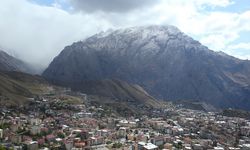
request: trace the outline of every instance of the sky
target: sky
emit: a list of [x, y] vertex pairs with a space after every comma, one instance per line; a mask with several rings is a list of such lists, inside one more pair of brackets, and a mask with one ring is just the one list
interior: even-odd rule
[[200, 42], [215, 51], [222, 51], [226, 53], [242, 59], [250, 59], [250, 0], [2, 0], [0, 6], [0, 48], [6, 51], [10, 54], [36, 66], [40, 68], [45, 68], [62, 50], [65, 46], [70, 45], [74, 42], [84, 39], [96, 33], [110, 29], [116, 29], [134, 26], [149, 25], [173, 25], [177, 27], [182, 31]]

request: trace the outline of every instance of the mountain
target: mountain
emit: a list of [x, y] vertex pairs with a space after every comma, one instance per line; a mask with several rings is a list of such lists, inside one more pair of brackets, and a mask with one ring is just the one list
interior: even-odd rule
[[110, 79], [106, 79], [104, 80], [91, 80], [79, 82], [78, 84], [75, 84], [73, 90], [79, 90], [83, 92], [88, 95], [88, 99], [91, 104], [95, 106], [95, 105], [99, 107], [100, 105], [109, 108], [114, 111], [123, 116], [130, 116], [136, 114], [149, 114], [152, 110], [152, 108], [161, 108], [163, 103], [157, 100], [153, 97], [148, 94], [143, 88], [138, 85], [128, 83], [120, 80]]
[[[93, 106], [102, 106], [111, 110], [117, 114], [124, 116], [129, 116], [142, 113], [147, 115], [154, 108], [158, 108], [162, 107], [162, 103], [158, 101], [141, 88], [140, 86], [136, 85], [129, 84], [123, 81], [117, 80], [100, 80], [96, 81], [85, 81], [79, 88], [87, 94], [88, 94], [88, 101], [84, 101], [85, 104], [89, 103]], [[58, 98], [62, 97], [62, 92], [64, 95], [62, 101], [73, 104], [78, 103], [82, 104], [82, 99], [75, 92], [69, 93], [65, 93], [65, 88], [51, 85], [44, 79], [40, 76], [36, 75], [32, 75], [20, 72], [0, 72], [0, 106], [17, 106], [29, 104], [30, 101], [29, 98], [33, 98], [37, 96], [47, 95], [53, 93], [51, 97], [52, 99], [57, 97]]]
[[74, 86], [76, 90], [80, 90], [83, 91], [88, 94], [93, 95], [97, 95], [103, 97], [110, 98], [119, 102], [126, 102], [136, 104], [145, 104], [146, 106], [150, 106], [159, 107], [160, 103], [154, 98], [147, 93], [143, 88], [138, 85], [130, 84], [126, 82], [119, 80], [113, 80], [107, 79], [105, 80], [92, 80], [84, 81], [80, 82]]
[[34, 70], [31, 66], [24, 62], [12, 56], [11, 56], [5, 52], [1, 50], [0, 51], [0, 71], [16, 71], [29, 73], [33, 73], [34, 71]]
[[213, 106], [204, 102], [200, 101], [195, 101], [185, 100], [181, 100], [179, 101], [174, 101], [174, 103], [177, 107], [184, 108], [188, 109], [197, 110], [208, 112], [216, 112], [220, 111]]
[[32, 98], [34, 95], [38, 95], [42, 93], [46, 92], [50, 90], [50, 86], [47, 81], [40, 77], [41, 76], [36, 76], [20, 72], [16, 72], [15, 71], [11, 72], [0, 72], [0, 105], [3, 106], [3, 105], [10, 106], [21, 105], [26, 103], [28, 98]]
[[238, 59], [221, 52], [215, 52], [209, 49], [185, 34], [173, 26], [143, 26], [141, 27], [134, 27], [100, 33], [66, 47], [51, 63], [48, 68], [44, 71], [43, 76], [51, 82], [57, 84], [79, 89], [79, 83], [91, 80], [117, 79], [142, 86], [144, 89], [157, 98], [168, 100], [189, 100], [202, 101], [223, 108], [231, 107], [250, 110], [250, 62], [245, 60]]

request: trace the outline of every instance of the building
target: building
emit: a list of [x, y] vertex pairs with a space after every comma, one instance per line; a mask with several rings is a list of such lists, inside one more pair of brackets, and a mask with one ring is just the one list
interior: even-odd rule
[[214, 147], [215, 150], [224, 150], [224, 148], [222, 147]]
[[124, 127], [120, 127], [117, 133], [117, 136], [120, 137], [125, 137], [127, 133], [126, 132], [126, 128]]
[[30, 131], [32, 135], [35, 135], [40, 134], [41, 130], [41, 127], [37, 125], [33, 125], [35, 126], [32, 126]]
[[138, 150], [157, 150], [158, 148], [159, 147], [151, 143], [139, 142], [138, 144], [138, 148], [137, 146]]
[[14, 146], [14, 150], [23, 150], [22, 146]]
[[31, 118], [29, 121], [31, 125], [40, 125], [42, 122], [42, 120], [38, 118]]
[[66, 150], [71, 150], [73, 147], [73, 141], [71, 140], [67, 140], [65, 143]]
[[3, 129], [0, 129], [0, 139], [4, 138], [3, 137]]
[[27, 144], [27, 149], [30, 150], [38, 150], [38, 142], [36, 141], [32, 141]]
[[163, 145], [164, 145], [165, 141], [165, 140], [164, 136], [158, 136], [160, 137], [155, 137], [150, 140], [151, 142], [152, 143], [158, 146]]
[[250, 150], [250, 144], [243, 144], [242, 146], [242, 150]]
[[137, 126], [137, 123], [133, 121], [121, 120], [119, 121], [119, 125], [124, 127], [128, 127], [132, 128]]

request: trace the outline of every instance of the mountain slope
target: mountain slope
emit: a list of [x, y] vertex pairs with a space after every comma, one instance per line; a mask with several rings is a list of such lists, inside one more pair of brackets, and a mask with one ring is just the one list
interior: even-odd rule
[[38, 76], [35, 76], [24, 73], [18, 72], [0, 72], [0, 104], [1, 106], [6, 105], [19, 105], [24, 104], [27, 102], [27, 98], [32, 98], [34, 95], [42, 93], [49, 91], [49, 84], [45, 80]]
[[17, 71], [21, 72], [32, 73], [33, 71], [31, 67], [27, 64], [20, 60], [12, 56], [11, 56], [5, 52], [0, 50], [0, 71]]
[[137, 105], [140, 104], [151, 107], [160, 107], [160, 103], [154, 98], [147, 93], [143, 88], [138, 85], [129, 84], [129, 83], [119, 80], [91, 80], [87, 81], [84, 81], [74, 85], [75, 90], [80, 90], [89, 95], [97, 95], [103, 97], [104, 97], [115, 100], [117, 102], [121, 102], [135, 104]]
[[[121, 110], [126, 111], [127, 115], [131, 114], [144, 113], [148, 113], [144, 109], [156, 108], [162, 107], [160, 102], [159, 102], [142, 89], [140, 86], [136, 85], [129, 84], [123, 81], [117, 80], [102, 80], [98, 81], [88, 81], [82, 82], [75, 86], [77, 90], [81, 90], [83, 92], [87, 94], [91, 102], [97, 104], [101, 105], [106, 106], [115, 110], [121, 114], [125, 114]], [[58, 87], [51, 85], [44, 79], [40, 76], [36, 76], [24, 73], [18, 72], [0, 72], [0, 106], [14, 106], [23, 105], [29, 103], [28, 98], [32, 98], [37, 95], [42, 95], [46, 93], [55, 92], [54, 90], [59, 91], [60, 94], [63, 90], [63, 87]], [[76, 98], [73, 94], [72, 98], [74, 99]], [[138, 110], [138, 106], [143, 109]]]
[[250, 109], [250, 62], [241, 60], [222, 53], [217, 53], [209, 49], [186, 35], [173, 26], [146, 26], [142, 27], [135, 27], [97, 34], [83, 41], [77, 42], [67, 47], [56, 57], [43, 74], [44, 77], [54, 83], [74, 87], [77, 83], [89, 80], [118, 79], [137, 84], [142, 86], [147, 91], [158, 98], [173, 100], [199, 100], [207, 102], [220, 107], [232, 107], [246, 109]]

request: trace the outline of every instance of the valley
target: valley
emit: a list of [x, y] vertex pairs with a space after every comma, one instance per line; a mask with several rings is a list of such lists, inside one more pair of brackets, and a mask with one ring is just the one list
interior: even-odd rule
[[102, 150], [110, 149], [127, 150], [192, 149], [196, 150], [209, 149], [248, 149], [250, 141], [249, 99], [250, 95], [250, 61], [236, 58], [220, 52], [215, 52], [202, 45], [173, 26], [144, 26], [117, 30], [106, 33], [100, 33], [66, 47], [51, 63], [41, 76], [32, 74], [35, 69], [25, 70], [23, 62], [5, 53], [0, 56], [0, 118], [0, 149], [31, 150], [80, 150], [84, 149], [89, 150], [93, 149]]

